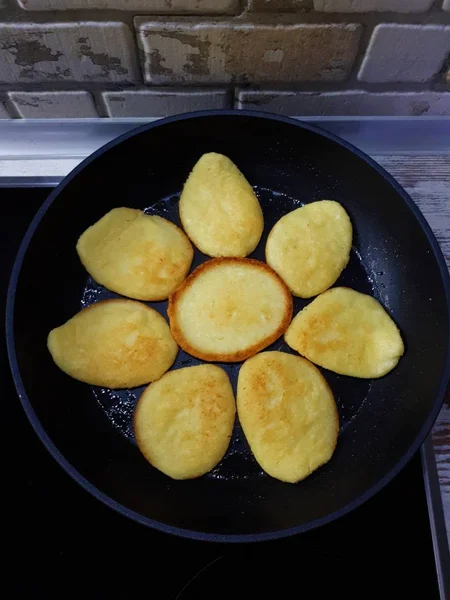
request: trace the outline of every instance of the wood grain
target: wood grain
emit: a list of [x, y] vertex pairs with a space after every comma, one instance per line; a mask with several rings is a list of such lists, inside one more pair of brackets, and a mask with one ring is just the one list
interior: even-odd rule
[[[439, 155], [379, 155], [372, 157], [395, 177], [410, 195], [425, 216], [433, 231], [440, 245], [448, 266], [450, 270], [450, 155]], [[443, 408], [435, 424], [432, 434], [446, 521], [447, 533], [450, 540], [450, 388], [449, 388]]]

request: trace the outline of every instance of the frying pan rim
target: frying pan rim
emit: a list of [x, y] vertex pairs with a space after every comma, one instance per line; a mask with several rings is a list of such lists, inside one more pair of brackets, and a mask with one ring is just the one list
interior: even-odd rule
[[[75, 167], [51, 193], [35, 215], [22, 241], [12, 269], [7, 295], [6, 312], [6, 337], [9, 362], [16, 389], [24, 411], [34, 430], [48, 451], [63, 469], [80, 485], [96, 498], [117, 512], [144, 525], [168, 534], [200, 541], [239, 543], [275, 540], [302, 533], [333, 521], [347, 514], [374, 496], [392, 480], [404, 467], [423, 443], [438, 415], [443, 403], [445, 394], [450, 378], [450, 277], [442, 251], [427, 221], [408, 194], [387, 171], [371, 158], [353, 145], [337, 136], [309, 123], [283, 116], [259, 111], [230, 109], [226, 110], [219, 109], [185, 113], [147, 123], [121, 135], [98, 149]], [[191, 119], [206, 118], [213, 116], [249, 117], [278, 122], [305, 129], [325, 138], [350, 151], [364, 161], [388, 182], [401, 197], [418, 222], [428, 241], [438, 266], [448, 307], [448, 321], [446, 363], [432, 408], [415, 439], [407, 451], [387, 473], [365, 492], [341, 508], [325, 516], [302, 525], [264, 533], [242, 534], [219, 534], [196, 531], [169, 525], [144, 516], [114, 500], [102, 492], [77, 471], [58, 449], [42, 426], [30, 402], [21, 376], [16, 353], [14, 333], [14, 310], [17, 285], [23, 261], [30, 242], [43, 217], [51, 205], [71, 181], [88, 165], [109, 150], [134, 136], [168, 124]]]

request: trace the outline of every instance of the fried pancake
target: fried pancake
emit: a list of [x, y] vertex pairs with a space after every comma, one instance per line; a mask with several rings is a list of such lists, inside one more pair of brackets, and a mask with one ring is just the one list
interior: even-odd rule
[[255, 249], [263, 232], [263, 214], [258, 200], [251, 186], [233, 162], [225, 156], [215, 153], [209, 153], [203, 155], [195, 165], [184, 186], [179, 205], [181, 222], [190, 239], [201, 252], [213, 257], [245, 257]]
[[266, 261], [281, 277], [295, 296], [306, 298], [322, 293], [335, 283], [348, 262], [352, 243], [352, 225], [346, 212], [340, 204], [334, 201], [324, 200], [308, 204], [285, 215], [274, 226], [268, 236], [266, 247]]
[[332, 392], [327, 383], [317, 368], [304, 358], [281, 352], [263, 352], [247, 360], [240, 369], [237, 391], [237, 405], [239, 419], [251, 449], [261, 467], [271, 476], [285, 482], [295, 483], [303, 479], [330, 459], [336, 446], [339, 427], [338, 415]]
[[223, 369], [213, 365], [201, 365], [171, 371], [149, 386], [143, 393], [138, 402], [134, 417], [134, 428], [137, 445], [144, 456], [153, 466], [174, 479], [187, 479], [201, 476], [213, 468], [223, 457], [228, 447], [235, 419], [235, 402], [231, 385], [227, 375]]
[[78, 313], [63, 325], [52, 330], [49, 334], [47, 344], [53, 359], [59, 368], [76, 379], [93, 385], [112, 388], [127, 388], [142, 385], [157, 379], [170, 368], [175, 359], [178, 349], [165, 319], [154, 310], [139, 302], [125, 299], [113, 299], [94, 304]]
[[285, 339], [289, 346], [313, 362], [325, 368], [340, 374], [361, 378], [373, 378], [382, 377], [394, 368], [405, 350], [399, 330], [391, 318], [378, 301], [371, 297], [348, 288], [339, 287], [329, 290], [315, 299], [294, 318], [285, 335]]
[[140, 300], [151, 301], [166, 299], [184, 280], [189, 270], [193, 256], [193, 248], [184, 232], [171, 222], [158, 216], [147, 215], [139, 210], [128, 208], [115, 208], [86, 230], [78, 240], [77, 249], [80, 259], [88, 272], [98, 283], [119, 294]]
[[170, 296], [168, 310], [170, 325], [174, 338], [185, 351], [203, 360], [235, 362], [243, 360], [274, 342], [286, 329], [292, 317], [292, 297], [287, 288], [278, 275], [265, 264], [256, 260], [239, 258], [220, 258], [205, 262], [192, 273], [174, 294]]

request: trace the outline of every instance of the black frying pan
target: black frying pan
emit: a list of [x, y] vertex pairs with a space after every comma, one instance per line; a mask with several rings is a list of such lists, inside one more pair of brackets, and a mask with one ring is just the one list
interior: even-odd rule
[[[407, 194], [382, 168], [352, 146], [309, 125], [284, 118], [252, 112], [214, 111], [170, 118], [137, 129], [100, 149], [76, 168], [48, 198], [28, 230], [15, 263], [8, 296], [7, 335], [11, 365], [19, 396], [33, 427], [53, 456], [73, 478], [106, 504], [144, 524], [165, 531], [199, 539], [227, 541], [250, 541], [280, 537], [308, 530], [343, 515], [376, 493], [399, 472], [423, 441], [440, 409], [450, 372], [450, 283], [444, 260], [427, 223]], [[228, 454], [213, 472], [197, 480], [173, 481], [149, 466], [134, 445], [131, 427], [133, 407], [142, 389], [114, 392], [85, 385], [68, 377], [54, 365], [46, 348], [46, 335], [86, 305], [113, 295], [87, 277], [74, 248], [80, 233], [115, 206], [143, 208], [179, 223], [177, 202], [184, 180], [199, 157], [210, 150], [228, 155], [257, 189], [265, 216], [265, 234], [253, 256], [263, 260], [266, 235], [277, 219], [300, 204], [320, 199], [333, 199], [342, 203], [352, 218], [355, 235], [350, 263], [337, 283], [376, 295], [397, 323], [406, 343], [406, 353], [395, 370], [380, 380], [359, 380], [322, 371], [334, 392], [340, 413], [341, 429], [337, 449], [331, 461], [298, 485], [285, 484], [264, 475], [254, 460], [237, 424]], [[180, 350], [175, 368], [199, 363]], [[240, 364], [224, 365], [235, 385]], [[271, 348], [290, 351], [281, 339]], [[295, 313], [308, 302], [295, 299]], [[166, 302], [152, 304], [165, 315]], [[196, 251], [194, 267], [206, 258]]]

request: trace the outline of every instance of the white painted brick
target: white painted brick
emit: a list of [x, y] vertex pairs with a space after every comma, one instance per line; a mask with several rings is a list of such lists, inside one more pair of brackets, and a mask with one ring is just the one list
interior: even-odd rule
[[78, 9], [113, 9], [135, 11], [143, 11], [155, 14], [192, 14], [196, 13], [211, 14], [234, 14], [239, 8], [239, 0], [17, 0], [20, 6], [25, 10], [34, 11]]
[[194, 90], [159, 88], [155, 90], [128, 91], [118, 92], [104, 92], [102, 96], [106, 106], [108, 115], [112, 117], [161, 117], [186, 112], [199, 110], [229, 108], [231, 103], [228, 91], [217, 89], [204, 89]]
[[1, 101], [0, 103], [0, 119], [9, 119], [11, 118], [3, 103]]
[[99, 117], [93, 101], [91, 94], [85, 91], [31, 92], [14, 91], [7, 94], [9, 98], [22, 118], [82, 118]]
[[331, 92], [303, 92], [239, 90], [237, 94], [237, 108], [255, 109], [287, 115], [308, 116], [357, 116], [361, 115], [376, 116], [415, 116], [426, 115], [435, 116], [450, 115], [450, 92], [416, 92], [400, 93], [396, 92], [382, 93], [371, 93], [359, 90], [354, 90]]
[[313, 9], [313, 0], [249, 0], [248, 8], [250, 12], [304, 12]]
[[137, 81], [139, 77], [135, 56], [134, 40], [131, 31], [125, 24], [118, 22], [76, 22], [72, 23], [16, 23], [0, 24], [0, 82], [53, 82], [64, 81], [87, 82], [114, 82]]
[[135, 18], [140, 44], [145, 56], [145, 77], [147, 82], [162, 84], [196, 83], [215, 84], [235, 82], [341, 81], [347, 78], [357, 51], [361, 27], [357, 24], [319, 24], [267, 25], [246, 23], [235, 21], [196, 21], [187, 19], [147, 21], [143, 18]]
[[403, 13], [420, 13], [429, 10], [434, 0], [314, 0], [314, 7], [316, 11], [333, 12], [360, 12], [385, 11]]
[[369, 82], [425, 82], [431, 80], [441, 69], [450, 50], [450, 26], [428, 25], [424, 26], [416, 25], [401, 25], [391, 24], [379, 24], [374, 31], [358, 75], [358, 79]]

